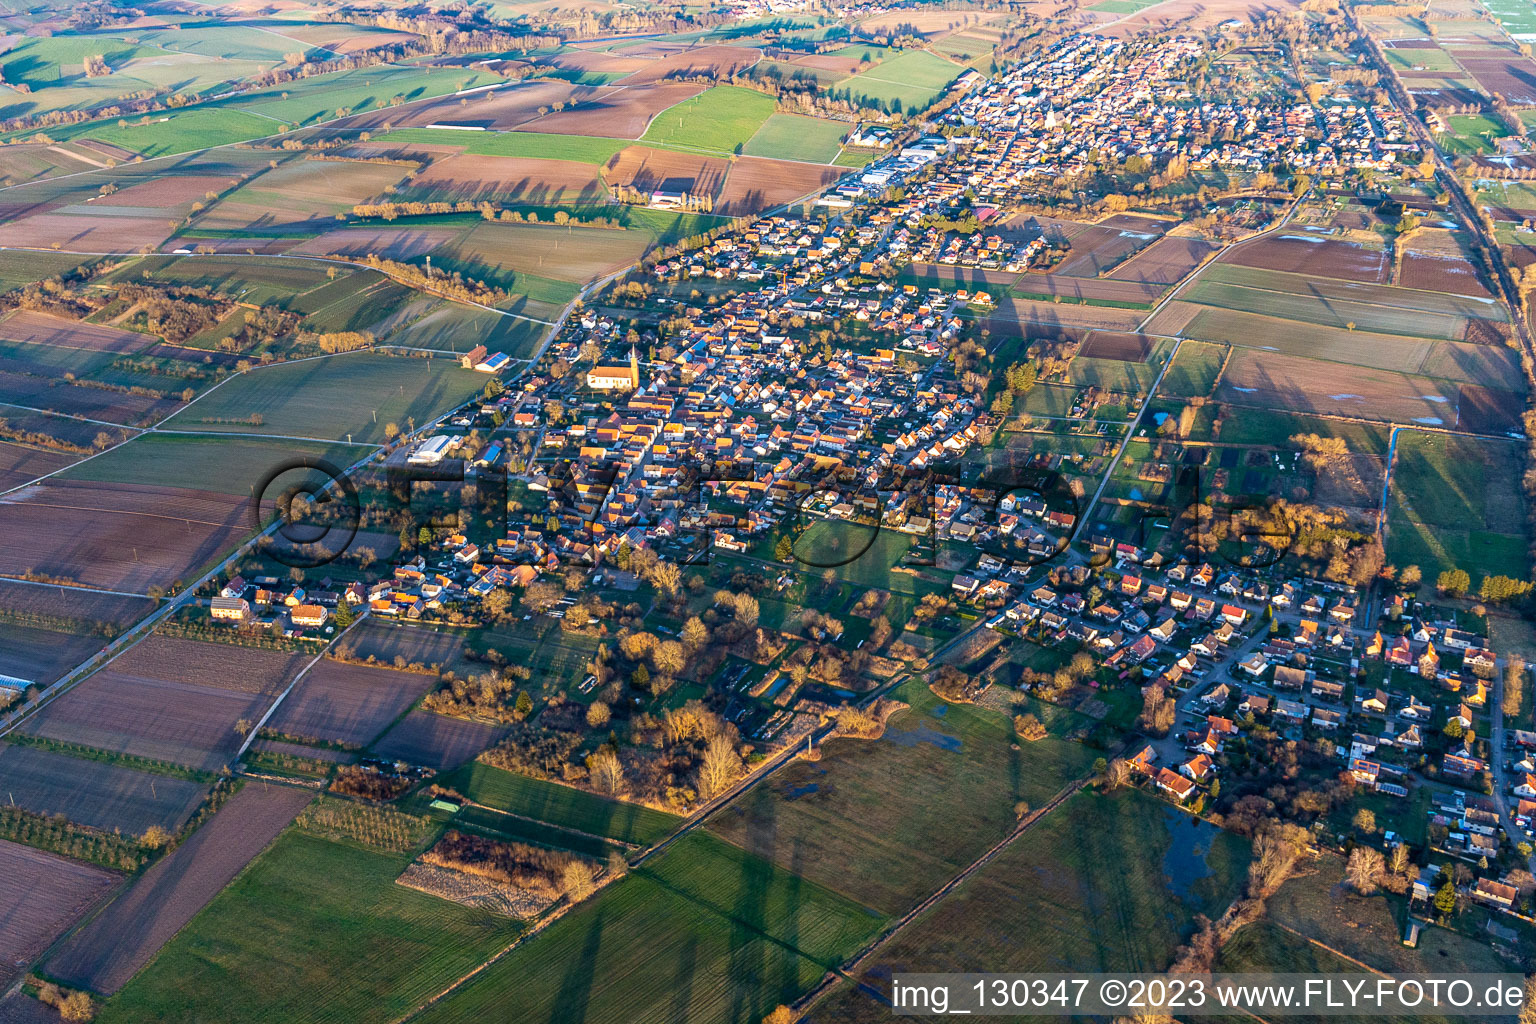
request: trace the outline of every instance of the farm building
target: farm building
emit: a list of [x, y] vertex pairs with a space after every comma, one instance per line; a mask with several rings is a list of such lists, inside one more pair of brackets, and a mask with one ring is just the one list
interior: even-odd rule
[[472, 369], [487, 373], [500, 373], [512, 361], [505, 353], [497, 352], [476, 362]]
[[251, 614], [250, 606], [245, 599], [238, 597], [217, 597], [212, 599], [210, 607], [211, 618], [222, 621], [243, 622], [247, 620]]
[[447, 435], [436, 435], [423, 443], [407, 460], [412, 465], [434, 465], [440, 462], [450, 449], [453, 443], [453, 439]]

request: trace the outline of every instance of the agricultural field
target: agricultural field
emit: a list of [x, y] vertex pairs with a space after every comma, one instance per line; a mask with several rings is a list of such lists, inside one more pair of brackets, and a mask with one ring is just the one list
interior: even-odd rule
[[349, 354], [260, 368], [237, 377], [172, 418], [166, 426], [189, 430], [265, 434], [299, 438], [383, 442], [389, 424], [403, 430], [410, 423], [424, 423], [451, 410], [483, 386], [485, 377], [446, 359], [414, 359], [367, 353]]
[[407, 168], [396, 165], [356, 161], [307, 159], [291, 161], [254, 178], [212, 206], [195, 220], [197, 230], [234, 232], [254, 235], [331, 221], [337, 214], [348, 213], [354, 205], [367, 202], [403, 179]]
[[61, 946], [47, 962], [46, 973], [68, 984], [108, 996], [120, 989], [235, 878], [314, 797], [311, 791], [252, 780], [230, 799], [193, 836], [137, 878], [133, 885]]
[[389, 1020], [404, 1014], [512, 941], [522, 927], [517, 922], [440, 900], [394, 883], [414, 854], [381, 850], [344, 840], [330, 841], [291, 828], [206, 907], [125, 990], [104, 1006], [98, 1019], [104, 1023], [149, 1020], [192, 1022], [213, 1014], [226, 1023]]
[[837, 89], [882, 105], [894, 111], [908, 111], [921, 109], [931, 104], [964, 69], [926, 50], [909, 50], [880, 62], [877, 66], [838, 84]]
[[519, 775], [476, 762], [447, 777], [473, 801], [498, 810], [634, 845], [648, 845], [659, 841], [675, 829], [682, 820], [672, 815], [633, 803], [617, 801], [561, 784]]
[[816, 163], [829, 163], [841, 152], [841, 142], [850, 129], [846, 123], [790, 114], [775, 113], [769, 117], [743, 148], [744, 154], [782, 160], [800, 160]]
[[[976, 963], [996, 964], [999, 971], [1048, 972], [1071, 970], [1161, 972], [1193, 929], [1196, 913], [1216, 918], [1242, 889], [1249, 855], [1245, 841], [1141, 794], [1085, 795], [1076, 796], [1038, 821], [950, 897], [917, 919], [866, 968], [860, 980], [886, 992], [888, 970], [919, 962], [928, 971], [964, 971]], [[813, 1016], [813, 1020], [872, 1021], [888, 1019], [890, 1010], [859, 991], [844, 988]], [[1016, 924], [1019, 907], [1030, 907], [1032, 927], [1021, 931]]]
[[722, 155], [741, 152], [774, 112], [774, 100], [756, 91], [734, 86], [716, 86], [701, 94], [658, 113], [642, 137], [643, 142]]
[[946, 704], [917, 681], [900, 687], [894, 696], [912, 706], [892, 719], [878, 741], [839, 739], [826, 744], [819, 762], [793, 764], [768, 785], [756, 788], [710, 821], [709, 830], [884, 914], [901, 914], [1015, 826], [1015, 805], [1020, 799], [1038, 806], [1086, 771], [1094, 755], [1082, 745], [1053, 737], [1020, 746], [1013, 743], [1011, 723], [1001, 714], [974, 706]]
[[1180, 344], [1172, 363], [1158, 390], [1159, 396], [1178, 397], [1203, 397], [1211, 393], [1229, 351], [1225, 346], [1187, 340]]
[[213, 771], [225, 765], [243, 739], [236, 725], [258, 721], [276, 693], [301, 664], [298, 656], [247, 648], [155, 638], [128, 651], [48, 705], [24, 725], [29, 735]]
[[325, 658], [309, 671], [268, 722], [268, 728], [292, 736], [354, 746], [364, 746], [374, 739], [434, 684], [434, 677], [424, 674], [349, 664]]
[[0, 576], [39, 573], [78, 584], [139, 593], [171, 584], [229, 550], [250, 531], [249, 490], [241, 497], [160, 486], [86, 482], [56, 478], [0, 496], [0, 529], [18, 541], [0, 550]]
[[1388, 560], [1398, 565], [1418, 564], [1427, 579], [1434, 579], [1443, 569], [1460, 568], [1471, 574], [1474, 588], [1485, 575], [1523, 576], [1529, 561], [1522, 529], [1525, 521], [1524, 499], [1516, 483], [1517, 445], [1507, 441], [1428, 433], [1403, 429], [1398, 434], [1388, 498], [1386, 538]]
[[832, 891], [705, 833], [694, 833], [558, 921], [421, 1016], [427, 1024], [479, 1020], [513, 997], [532, 1019], [557, 1019], [572, 1006], [581, 1006], [583, 1021], [652, 1024], [675, 1019], [752, 1022], [804, 991], [878, 929], [883, 919]]
[[372, 745], [369, 751], [376, 756], [441, 770], [459, 767], [490, 746], [506, 732], [505, 727], [443, 716], [420, 710], [410, 712]]
[[16, 978], [19, 965], [29, 964], [111, 888], [118, 878], [107, 871], [13, 843], [0, 841], [0, 919], [7, 923], [0, 935], [0, 984], [9, 987]]
[[60, 815], [80, 825], [137, 836], [153, 825], [173, 832], [189, 818], [205, 798], [209, 786], [204, 782], [149, 772], [20, 743], [0, 744], [0, 787], [14, 805], [43, 815]]

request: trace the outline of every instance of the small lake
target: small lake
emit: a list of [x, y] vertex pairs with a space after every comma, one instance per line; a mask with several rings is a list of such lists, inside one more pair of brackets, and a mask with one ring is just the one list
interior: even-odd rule
[[1172, 891], [1187, 904], [1195, 902], [1191, 892], [1196, 882], [1215, 873], [1206, 862], [1212, 844], [1219, 835], [1219, 828], [1166, 804], [1162, 810], [1171, 835], [1170, 845], [1163, 859], [1162, 869]]
[[886, 729], [882, 736], [882, 740], [908, 747], [915, 746], [920, 743], [927, 743], [948, 751], [957, 752], [962, 749], [962, 742], [959, 738], [942, 733], [924, 724], [909, 730]]

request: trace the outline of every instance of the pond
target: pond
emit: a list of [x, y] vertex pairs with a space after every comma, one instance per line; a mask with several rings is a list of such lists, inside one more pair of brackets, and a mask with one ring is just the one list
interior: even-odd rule
[[1165, 805], [1163, 811], [1171, 836], [1170, 843], [1163, 859], [1163, 874], [1168, 878], [1170, 890], [1186, 903], [1196, 902], [1191, 892], [1196, 882], [1215, 873], [1207, 863], [1207, 854], [1220, 832], [1216, 827], [1170, 805]]
[[925, 725], [921, 725], [909, 730], [887, 729], [882, 736], [883, 740], [910, 747], [925, 742], [948, 751], [957, 752], [962, 749], [962, 742], [959, 738], [942, 733]]

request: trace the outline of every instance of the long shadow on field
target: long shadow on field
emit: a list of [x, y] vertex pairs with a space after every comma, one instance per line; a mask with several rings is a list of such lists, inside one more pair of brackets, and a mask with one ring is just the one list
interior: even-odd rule
[[[768, 931], [766, 902], [774, 871], [773, 862], [777, 828], [774, 801], [766, 801], [758, 806], [761, 813], [749, 819], [744, 846], [749, 855], [742, 860], [741, 879], [732, 923], [728, 975], [732, 985], [732, 1021], [757, 1021], [771, 1009], [762, 1005], [768, 949], [757, 938]], [[794, 956], [786, 957], [789, 970], [793, 970]]]
[[693, 984], [697, 963], [698, 938], [691, 936], [680, 954], [672, 988], [673, 994], [671, 1011], [667, 1019], [671, 1021], [682, 1022], [689, 1020], [692, 997]]
[[591, 994], [591, 988], [603, 930], [603, 917], [600, 911], [589, 929], [580, 955], [569, 963], [558, 994], [553, 1004], [550, 1024], [579, 1024], [587, 1020], [587, 1009]]

